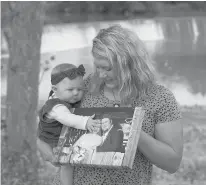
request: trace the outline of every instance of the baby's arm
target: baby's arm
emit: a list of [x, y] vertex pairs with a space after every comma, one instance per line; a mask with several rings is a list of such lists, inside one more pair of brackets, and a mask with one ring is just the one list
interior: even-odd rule
[[87, 122], [90, 117], [88, 116], [83, 116], [72, 114], [68, 108], [65, 105], [59, 104], [55, 106], [54, 106], [50, 112], [47, 115], [48, 118], [57, 120], [58, 121], [64, 125], [72, 127], [78, 129], [86, 130], [86, 126]]

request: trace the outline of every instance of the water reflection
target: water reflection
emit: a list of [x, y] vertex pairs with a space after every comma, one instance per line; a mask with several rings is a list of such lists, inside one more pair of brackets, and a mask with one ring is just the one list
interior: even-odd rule
[[[124, 21], [98, 22], [79, 24], [49, 25], [44, 28], [44, 33], [42, 39], [42, 45], [41, 50], [42, 54], [41, 59], [41, 63], [49, 59], [51, 55], [55, 55], [55, 61], [51, 63], [51, 67], [55, 66], [57, 63], [68, 62], [78, 65], [82, 63], [85, 64], [88, 73], [92, 72], [92, 58], [90, 52], [93, 38], [94, 38], [100, 29], [118, 23], [125, 27], [129, 28], [135, 31], [144, 42], [148, 50], [156, 63], [157, 68], [160, 74], [160, 78], [159, 80], [172, 90], [178, 101], [181, 105], [206, 105], [206, 35], [206, 17], [185, 17], [183, 18], [171, 18], [141, 19]], [[48, 71], [44, 76], [40, 85], [40, 99], [45, 99], [50, 89], [49, 75], [51, 71]]]

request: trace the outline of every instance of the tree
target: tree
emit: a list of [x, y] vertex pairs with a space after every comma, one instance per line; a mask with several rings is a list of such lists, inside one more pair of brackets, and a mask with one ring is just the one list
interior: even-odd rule
[[[40, 57], [41, 35], [42, 35], [44, 4], [41, 2], [32, 2], [28, 1], [22, 2], [5, 2], [7, 1], [1, 3], [2, 8], [2, 28], [8, 44], [9, 52], [7, 91], [7, 117], [6, 121], [8, 136], [8, 155], [11, 157], [14, 153], [15, 159], [14, 163], [19, 161], [22, 154], [30, 166], [31, 164], [32, 169], [26, 169], [25, 165], [19, 164], [19, 168], [16, 170], [21, 170], [25, 177], [24, 179], [20, 177], [23, 181], [30, 181], [31, 184], [35, 184], [37, 177], [37, 170], [36, 166], [38, 162], [36, 146], [37, 111], [38, 99], [38, 91], [39, 75]], [[12, 173], [12, 167], [11, 165], [10, 173]]]

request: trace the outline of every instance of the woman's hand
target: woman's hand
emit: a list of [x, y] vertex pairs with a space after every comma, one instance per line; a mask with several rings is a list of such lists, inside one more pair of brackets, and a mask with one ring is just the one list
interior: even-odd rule
[[180, 164], [182, 159], [183, 147], [183, 130], [181, 121], [177, 120], [179, 121], [174, 121], [166, 123], [160, 123], [155, 125], [155, 138], [154, 138], [142, 131], [140, 137], [139, 141], [138, 148], [153, 164], [160, 168], [169, 172], [170, 173], [175, 173], [179, 167]]

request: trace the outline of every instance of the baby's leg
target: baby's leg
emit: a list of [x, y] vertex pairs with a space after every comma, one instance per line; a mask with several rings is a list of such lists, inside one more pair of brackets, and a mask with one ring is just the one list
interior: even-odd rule
[[61, 166], [60, 175], [61, 185], [73, 185], [73, 166], [70, 165], [70, 164], [66, 164], [68, 165]]

